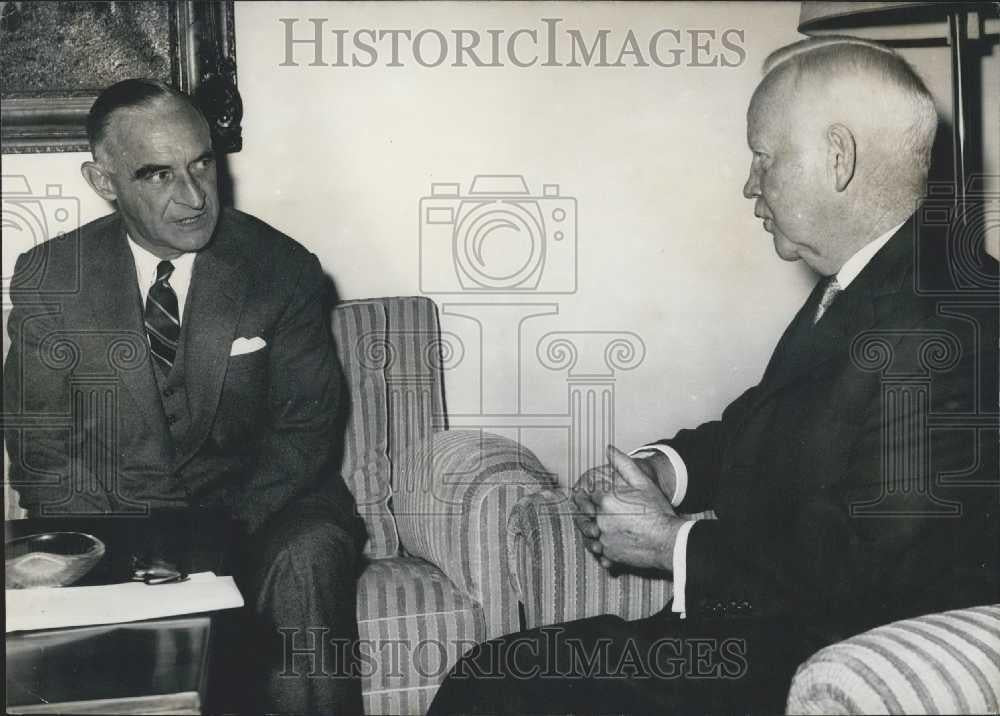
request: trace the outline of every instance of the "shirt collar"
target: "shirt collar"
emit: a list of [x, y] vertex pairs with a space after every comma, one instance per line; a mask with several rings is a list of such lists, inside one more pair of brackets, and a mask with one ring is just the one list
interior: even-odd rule
[[900, 223], [864, 246], [848, 259], [836, 275], [836, 280], [841, 289], [846, 289], [849, 285], [866, 266], [876, 254], [906, 222], [904, 221]]
[[[155, 279], [158, 264], [163, 260], [136, 242], [126, 233], [128, 241], [137, 269], [142, 276], [151, 276]], [[196, 252], [188, 252], [170, 260], [175, 268], [175, 272], [189, 273], [196, 256]]]

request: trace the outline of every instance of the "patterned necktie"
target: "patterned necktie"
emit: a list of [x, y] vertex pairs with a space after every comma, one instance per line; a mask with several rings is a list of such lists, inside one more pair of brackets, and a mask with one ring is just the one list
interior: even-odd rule
[[813, 321], [813, 325], [817, 324], [835, 299], [838, 293], [843, 290], [835, 276], [829, 278], [818, 306]]
[[145, 308], [144, 320], [150, 343], [150, 348], [154, 358], [168, 375], [175, 360], [180, 332], [180, 324], [177, 297], [168, 280], [174, 269], [173, 263], [165, 260], [158, 263], [156, 280], [149, 290]]

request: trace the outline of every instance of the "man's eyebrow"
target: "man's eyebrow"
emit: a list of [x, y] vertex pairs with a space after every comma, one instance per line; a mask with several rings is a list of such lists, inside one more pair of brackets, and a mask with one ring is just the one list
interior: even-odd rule
[[166, 165], [161, 165], [147, 164], [140, 167], [134, 172], [133, 177], [140, 180], [145, 179], [161, 171], [169, 170], [171, 168]]
[[[161, 171], [171, 170], [169, 165], [146, 164], [137, 169], [133, 174], [134, 178], [139, 180], [147, 178]], [[215, 158], [215, 154], [213, 150], [206, 150], [196, 157], [193, 163]]]

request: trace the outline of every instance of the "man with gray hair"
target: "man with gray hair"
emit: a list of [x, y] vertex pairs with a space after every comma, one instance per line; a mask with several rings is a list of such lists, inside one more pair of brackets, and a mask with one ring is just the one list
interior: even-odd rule
[[[937, 123], [933, 101], [919, 76], [895, 53], [876, 43], [842, 37], [804, 40], [769, 56], [747, 114], [747, 139], [753, 158], [744, 191], [782, 260], [802, 260], [822, 278], [784, 333], [760, 381], [727, 407], [721, 418], [626, 454], [609, 445], [609, 464], [582, 475], [573, 492], [580, 537], [605, 568], [672, 572], [675, 597], [659, 614], [634, 622], [602, 616], [515, 635], [479, 646], [458, 664], [434, 701], [434, 712], [781, 712], [795, 666], [820, 647], [896, 619], [996, 600], [1000, 542], [997, 519], [997, 296], [967, 300], [959, 262], [941, 260], [956, 238], [931, 231], [920, 210]], [[995, 287], [997, 265], [974, 245], [975, 266]], [[923, 381], [921, 390], [885, 389], [901, 377]], [[950, 425], [931, 430], [927, 420], [930, 414], [951, 416]], [[679, 516], [713, 509], [717, 519], [692, 519]]]
[[[221, 614], [214, 623], [239, 633], [212, 640], [224, 653], [209, 685], [218, 710], [230, 713], [361, 713], [361, 681], [353, 659], [357, 644], [356, 581], [364, 535], [335, 457], [343, 385], [325, 309], [328, 282], [317, 258], [294, 240], [252, 216], [221, 205], [210, 125], [188, 96], [155, 79], [127, 79], [106, 88], [95, 101], [86, 121], [93, 158], [80, 167], [87, 182], [116, 211], [19, 256], [12, 281], [11, 347], [4, 372], [4, 413], [32, 417], [62, 415], [73, 405], [73, 429], [66, 431], [41, 423], [29, 430], [9, 429], [10, 479], [31, 519], [89, 515], [108, 523], [138, 522], [134, 535], [164, 531], [155, 515], [201, 516], [211, 524], [234, 523], [238, 535], [229, 549], [219, 543], [219, 563], [233, 572], [247, 605], [235, 621]], [[75, 386], [95, 374], [116, 391], [110, 409]], [[116, 538], [111, 550], [134, 550], [133, 540]]]

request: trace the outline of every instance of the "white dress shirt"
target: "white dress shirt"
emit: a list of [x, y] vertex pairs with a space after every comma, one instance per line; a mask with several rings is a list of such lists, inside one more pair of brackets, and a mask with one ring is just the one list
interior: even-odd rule
[[892, 237], [902, 226], [903, 226], [904, 221], [870, 242], [860, 249], [846, 261], [835, 277], [842, 289], [846, 289], [849, 285], [871, 260], [874, 256]]
[[[149, 290], [156, 281], [158, 263], [163, 260], [135, 242], [129, 235], [128, 243], [133, 256], [143, 306], [145, 306]], [[170, 260], [174, 267], [173, 271], [167, 282], [177, 295], [179, 318], [183, 320], [185, 304], [191, 281], [193, 269], [193, 264], [197, 254], [192, 251]]]
[[[678, 531], [672, 556], [674, 588], [672, 611], [686, 617], [686, 561], [687, 545], [691, 531], [698, 520], [687, 520]], [[864, 246], [847, 260], [836, 275], [836, 279], [842, 289], [846, 289], [877, 253], [902, 226], [904, 221]], [[645, 457], [659, 452], [665, 455], [670, 462], [675, 474], [675, 489], [673, 495], [667, 495], [673, 505], [677, 506], [682, 502], [686, 494], [688, 485], [688, 472], [685, 464], [679, 453], [669, 446], [660, 444], [651, 444], [640, 447], [628, 454], [634, 457]]]

